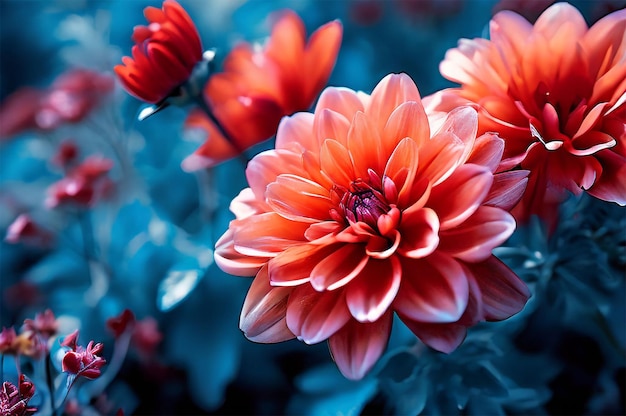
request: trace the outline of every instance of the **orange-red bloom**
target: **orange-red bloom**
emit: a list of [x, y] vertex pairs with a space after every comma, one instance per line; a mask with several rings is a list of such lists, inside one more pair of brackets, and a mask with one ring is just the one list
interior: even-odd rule
[[44, 90], [27, 87], [19, 90], [9, 96], [0, 108], [0, 139], [5, 139], [29, 129], [48, 131], [55, 129], [64, 123], [75, 123], [83, 120], [101, 100], [105, 96], [113, 89], [114, 83], [111, 76], [86, 69], [76, 68], [64, 73], [57, 77], [51, 86]]
[[149, 24], [145, 26], [135, 26], [132, 37], [135, 44], [132, 49], [132, 58], [127, 56], [122, 59], [123, 65], [117, 65], [114, 69], [127, 92], [139, 99], [149, 103], [157, 103], [170, 95], [189, 78], [196, 64], [202, 60], [202, 45], [195, 25], [184, 9], [174, 0], [164, 0], [162, 9], [151, 7], [145, 8], [144, 14]]
[[309, 108], [327, 82], [336, 60], [342, 38], [342, 27], [339, 21], [327, 23], [314, 32], [307, 43], [304, 23], [293, 11], [285, 11], [275, 25], [268, 43], [261, 51], [246, 43], [236, 46], [225, 59], [223, 72], [212, 76], [206, 86], [204, 94], [207, 105], [224, 131], [219, 130], [204, 112], [197, 110], [189, 116], [186, 127], [203, 129], [208, 136], [206, 142], [182, 163], [183, 168], [188, 171], [206, 168], [233, 157], [250, 147], [273, 136], [282, 117]]
[[515, 227], [515, 220], [506, 210], [516, 203], [524, 190], [526, 171], [493, 174], [501, 158], [504, 142], [492, 133], [477, 137], [477, 111], [467, 106], [451, 112], [441, 128], [432, 135], [417, 87], [408, 76], [391, 74], [381, 81], [370, 96], [342, 88], [327, 88], [321, 95], [314, 114], [298, 113], [282, 120], [277, 132], [276, 149], [264, 152], [251, 159], [246, 172], [249, 185], [230, 205], [237, 218], [216, 244], [216, 262], [223, 270], [236, 275], [256, 275], [243, 306], [239, 325], [249, 339], [259, 342], [276, 342], [296, 338], [310, 344], [328, 339], [332, 355], [343, 375], [354, 380], [362, 377], [373, 366], [387, 345], [394, 311], [423, 342], [440, 351], [451, 352], [463, 341], [467, 328], [482, 320], [503, 320], [522, 309], [530, 293], [515, 274], [491, 254], [492, 249], [508, 239]]
[[499, 12], [490, 23], [490, 39], [460, 40], [458, 48], [449, 50], [440, 67], [441, 73], [450, 80], [460, 83], [461, 87], [444, 90], [426, 99], [428, 111], [448, 111], [456, 106], [471, 103], [479, 111], [479, 132], [495, 131], [506, 141], [501, 170], [519, 167], [530, 170], [528, 188], [520, 204], [513, 212], [521, 220], [535, 213], [550, 221], [554, 220], [555, 206], [566, 194], [565, 189], [577, 195], [583, 190], [600, 199], [626, 205], [626, 42], [626, 10], [615, 12], [605, 17], [589, 28], [580, 13], [568, 3], [558, 3], [547, 9], [533, 26], [518, 14], [508, 11]]

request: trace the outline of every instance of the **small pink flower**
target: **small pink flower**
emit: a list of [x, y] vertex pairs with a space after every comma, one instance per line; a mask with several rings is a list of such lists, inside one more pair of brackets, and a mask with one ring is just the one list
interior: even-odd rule
[[70, 170], [65, 177], [51, 185], [48, 190], [48, 197], [46, 200], [46, 206], [50, 208], [54, 208], [60, 205], [68, 204], [84, 208], [91, 207], [110, 192], [113, 184], [106, 174], [110, 171], [113, 166], [113, 162], [109, 159], [99, 156], [90, 156], [80, 164]]
[[22, 243], [36, 247], [49, 247], [55, 237], [48, 231], [42, 228], [34, 222], [30, 215], [26, 214], [20, 214], [7, 229], [7, 233], [5, 237], [5, 241], [12, 244]]
[[37, 313], [34, 320], [30, 319], [24, 319], [24, 329], [31, 331], [37, 334], [42, 336], [46, 340], [57, 334], [58, 328], [58, 323], [54, 314], [50, 309], [46, 309], [43, 313]]
[[13, 327], [7, 328], [3, 327], [2, 331], [0, 333], [0, 354], [17, 354], [16, 342], [17, 333]]
[[27, 380], [25, 376], [21, 373], [19, 380], [18, 386], [16, 386], [10, 382], [4, 381], [0, 390], [0, 415], [5, 416], [29, 416], [35, 413], [38, 409], [32, 406], [28, 406], [28, 402], [33, 396], [35, 392], [35, 388], [33, 383]]
[[84, 119], [103, 98], [113, 89], [114, 83], [112, 77], [86, 69], [72, 69], [60, 75], [48, 89], [40, 90], [28, 87], [19, 90], [9, 96], [0, 108], [0, 139], [10, 137], [30, 129], [45, 131], [53, 130], [63, 123], [75, 123]]
[[103, 349], [103, 344], [90, 341], [86, 348], [77, 344], [78, 330], [76, 330], [66, 338], [60, 345], [71, 348], [67, 351], [62, 361], [62, 371], [77, 377], [83, 377], [89, 379], [93, 379], [98, 378], [101, 374], [101, 368], [106, 364], [106, 360], [99, 356]]

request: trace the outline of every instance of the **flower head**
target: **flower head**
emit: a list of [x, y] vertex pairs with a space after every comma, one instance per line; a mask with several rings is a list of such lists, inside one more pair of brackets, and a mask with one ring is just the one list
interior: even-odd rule
[[27, 214], [20, 214], [9, 226], [4, 240], [9, 243], [13, 244], [22, 243], [38, 247], [48, 247], [54, 238], [51, 233], [39, 225]]
[[65, 177], [51, 185], [48, 190], [49, 195], [46, 201], [46, 205], [51, 208], [66, 204], [71, 204], [80, 207], [91, 207], [111, 190], [112, 184], [111, 180], [106, 175], [113, 166], [113, 162], [101, 156], [90, 156], [81, 163], [70, 170]]
[[250, 147], [273, 136], [282, 117], [309, 108], [327, 82], [336, 60], [342, 37], [342, 27], [339, 21], [330, 22], [317, 29], [307, 41], [304, 23], [293, 11], [284, 11], [274, 26], [268, 42], [264, 48], [256, 48], [246, 42], [236, 46], [225, 59], [223, 72], [214, 74], [206, 85], [204, 94], [208, 107], [213, 113], [221, 129], [205, 114], [199, 110], [192, 113], [185, 124], [190, 128], [199, 128], [207, 134], [207, 141], [183, 162], [183, 168], [189, 171], [208, 167], [233, 157]]
[[132, 37], [135, 44], [132, 49], [132, 57], [127, 56], [122, 58], [123, 65], [117, 65], [114, 69], [127, 92], [140, 100], [150, 103], [157, 103], [171, 95], [177, 95], [177, 89], [188, 80], [196, 65], [202, 61], [202, 46], [198, 32], [193, 22], [181, 5], [174, 0], [165, 0], [161, 9], [153, 7], [145, 7], [144, 14], [148, 22], [147, 26], [135, 26]]
[[132, 328], [135, 326], [136, 320], [134, 313], [129, 309], [124, 309], [120, 315], [107, 319], [106, 324], [107, 328], [111, 331], [116, 338], [118, 338], [130, 328]]
[[28, 405], [28, 401], [32, 398], [35, 392], [35, 388], [33, 383], [27, 380], [25, 376], [21, 373], [19, 380], [18, 387], [8, 381], [3, 382], [2, 387], [0, 390], [0, 415], [21, 416], [28, 416], [34, 414], [38, 409]]
[[43, 313], [37, 313], [34, 320], [32, 319], [24, 319], [24, 329], [35, 333], [42, 336], [44, 339], [48, 339], [55, 335], [58, 330], [58, 323], [54, 314], [50, 309], [46, 309]]
[[107, 361], [98, 355], [103, 351], [103, 344], [90, 341], [86, 347], [77, 344], [78, 329], [65, 338], [61, 345], [72, 349], [67, 351], [62, 361], [62, 370], [76, 377], [84, 377], [88, 379], [93, 379], [98, 378], [101, 374], [101, 369]]
[[40, 90], [28, 87], [19, 90], [9, 96], [0, 108], [0, 138], [7, 138], [27, 130], [32, 129], [43, 131], [50, 131], [65, 123], [75, 123], [84, 119], [93, 109], [113, 88], [113, 80], [110, 76], [86, 69], [76, 68], [61, 74], [48, 89]]
[[502, 320], [521, 310], [529, 295], [526, 286], [490, 252], [508, 238], [516, 224], [506, 209], [518, 201], [525, 186], [525, 171], [494, 175], [502, 154], [503, 142], [494, 133], [476, 137], [478, 115], [469, 106], [452, 111], [439, 130], [432, 134], [417, 88], [409, 76], [392, 74], [381, 80], [370, 96], [340, 88], [327, 88], [321, 95], [314, 113], [299, 113], [283, 120], [277, 132], [276, 149], [253, 157], [246, 172], [249, 185], [230, 205], [237, 218], [216, 244], [216, 263], [224, 270], [235, 275], [256, 275], [241, 312], [240, 327], [249, 339], [260, 342], [278, 342], [296, 337], [310, 345], [328, 339], [332, 355], [343, 375], [358, 380], [374, 365], [387, 344], [394, 312], [423, 342], [440, 351], [450, 352], [463, 341], [467, 328], [482, 320]]
[[468, 104], [475, 106], [479, 114], [479, 132], [495, 131], [506, 141], [501, 170], [519, 167], [530, 170], [527, 191], [514, 213], [519, 219], [526, 219], [532, 214], [537, 214], [551, 222], [555, 211], [554, 206], [561, 201], [568, 191], [578, 194], [584, 190], [600, 199], [626, 205], [626, 53], [626, 10], [617, 11], [605, 17], [589, 28], [578, 10], [566, 3], [557, 3], [541, 14], [534, 26], [514, 12], [503, 11], [494, 16], [490, 24], [490, 39], [460, 40], [458, 48], [449, 50], [440, 66], [441, 73], [449, 80], [460, 83], [461, 87], [444, 90], [427, 99], [429, 110], [446, 112], [459, 105]]

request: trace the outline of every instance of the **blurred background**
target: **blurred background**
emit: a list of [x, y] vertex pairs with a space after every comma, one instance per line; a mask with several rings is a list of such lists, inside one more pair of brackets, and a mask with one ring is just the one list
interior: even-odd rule
[[[129, 414], [624, 414], [626, 348], [626, 209], [583, 196], [566, 201], [557, 231], [549, 238], [538, 221], [518, 230], [497, 254], [529, 284], [534, 295], [524, 311], [506, 322], [482, 324], [471, 330], [465, 343], [449, 356], [426, 349], [397, 321], [388, 350], [369, 376], [359, 382], [346, 381], [335, 367], [324, 342], [310, 347], [295, 340], [275, 345], [251, 344], [238, 329], [239, 312], [251, 280], [223, 274], [213, 263], [212, 248], [232, 218], [227, 205], [247, 185], [240, 160], [231, 160], [207, 172], [185, 173], [179, 165], [203, 140], [182, 130], [188, 108], [171, 107], [139, 123], [136, 117], [143, 105], [116, 85], [85, 119], [47, 131], [24, 131], [0, 141], [0, 234], [6, 235], [17, 216], [26, 213], [46, 231], [46, 244], [0, 242], [0, 326], [20, 328], [23, 320], [50, 308], [58, 318], [60, 338], [78, 328], [83, 345], [92, 340], [104, 343], [105, 376], [96, 389], [84, 384], [73, 394], [78, 414], [114, 414], [118, 408]], [[342, 46], [329, 84], [368, 92], [389, 72], [408, 72], [424, 96], [452, 85], [439, 74], [438, 64], [460, 38], [488, 37], [488, 20], [498, 10], [513, 9], [533, 21], [553, 1], [437, 0], [209, 0], [179, 0], [196, 24], [205, 48], [217, 48], [217, 64], [238, 41], [262, 42], [270, 30], [268, 15], [289, 7], [303, 18], [309, 33], [330, 20], [340, 19], [344, 27]], [[162, 5], [158, 0], [0, 0], [0, 101], [25, 87], [46, 88], [63, 72], [79, 66], [110, 75], [123, 55], [130, 55], [132, 27], [144, 23], [143, 8]], [[112, 196], [83, 211], [46, 208], [47, 188], [64, 175], [53, 161], [60, 144], [68, 140], [77, 144], [82, 158], [95, 153], [115, 161], [110, 173]], [[117, 315], [130, 308], [143, 329], [122, 353], [105, 321]], [[626, 5], [625, 1], [572, 1], [590, 23]], [[15, 376], [14, 360], [3, 360], [5, 380]], [[271, 139], [248, 152], [248, 156], [272, 146]], [[36, 395], [30, 402], [36, 406], [43, 398]]]

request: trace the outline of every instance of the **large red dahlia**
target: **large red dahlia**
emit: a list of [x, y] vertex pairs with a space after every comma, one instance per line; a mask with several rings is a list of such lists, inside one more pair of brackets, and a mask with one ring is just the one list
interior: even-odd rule
[[341, 88], [328, 88], [323, 92], [314, 113], [299, 113], [283, 120], [278, 130], [275, 150], [264, 152], [252, 159], [246, 171], [249, 185], [232, 203], [231, 208], [237, 217], [216, 245], [216, 262], [223, 270], [236, 275], [255, 275], [241, 314], [240, 327], [249, 339], [259, 342], [278, 342], [296, 337], [310, 345], [328, 339], [332, 355], [343, 375], [354, 380], [362, 377], [373, 366], [387, 345], [394, 311], [423, 342], [440, 351], [451, 352], [463, 341], [467, 327], [483, 320], [502, 320], [521, 310], [530, 295], [525, 284], [490, 252], [507, 239], [515, 228], [515, 220], [506, 210], [516, 203], [524, 189], [526, 171], [494, 174], [502, 155], [503, 141], [491, 133], [477, 137], [477, 113], [469, 106], [451, 112], [442, 127], [432, 135], [417, 87], [407, 75], [390, 75], [382, 80], [370, 95]]

